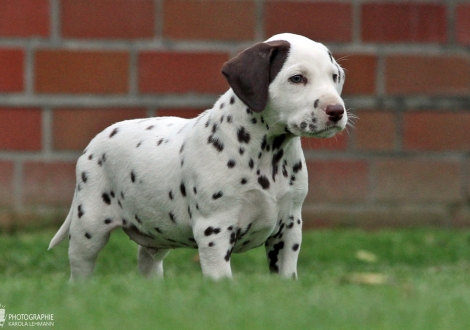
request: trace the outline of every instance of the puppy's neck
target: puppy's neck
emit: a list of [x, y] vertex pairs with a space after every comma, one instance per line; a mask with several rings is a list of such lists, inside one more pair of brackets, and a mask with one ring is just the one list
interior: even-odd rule
[[[268, 108], [259, 113], [253, 111], [236, 96], [232, 89], [231, 89], [221, 96], [212, 109], [211, 116], [212, 120], [218, 117], [220, 123], [232, 123], [244, 129], [242, 130], [249, 133], [251, 138], [257, 141], [261, 141], [265, 140], [267, 144], [273, 144], [279, 148], [283, 144], [288, 142], [295, 137], [287, 128], [285, 124], [280, 123], [275, 115]], [[239, 137], [243, 140], [243, 136]]]

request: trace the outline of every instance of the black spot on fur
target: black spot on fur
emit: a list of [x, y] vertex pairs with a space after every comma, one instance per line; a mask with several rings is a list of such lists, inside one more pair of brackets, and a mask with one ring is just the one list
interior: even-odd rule
[[184, 198], [185, 196], [186, 198], [186, 191], [184, 183], [181, 183], [180, 187], [180, 191]]
[[115, 194], [114, 191], [110, 191], [110, 194], [111, 198], [115, 198]]
[[180, 154], [183, 152], [185, 144], [184, 146], [184, 142], [181, 146], [181, 147], [179, 151]]
[[220, 109], [223, 109], [225, 104], [223, 103], [220, 104]]
[[258, 157], [258, 159], [261, 159], [262, 155], [262, 152], [259, 152]]
[[188, 208], [188, 214], [190, 219], [192, 219], [192, 213], [189, 205]]
[[104, 220], [104, 222], [105, 224], [109, 224], [113, 222], [113, 220], [108, 218]]
[[252, 125], [253, 124], [257, 124], [257, 120], [254, 116], [251, 120]]
[[158, 146], [165, 140], [162, 138], [159, 140], [158, 139], [157, 146]]
[[197, 194], [197, 189], [194, 185], [193, 190], [194, 194]]
[[214, 123], [212, 127], [212, 133], [216, 133], [216, 132], [218, 128], [218, 124], [216, 123]]
[[250, 170], [251, 169], [255, 168], [254, 167], [254, 162], [252, 158], [250, 158], [249, 163]]
[[227, 250], [227, 252], [224, 258], [227, 262], [229, 262], [231, 257], [232, 251], [232, 249], [228, 249], [230, 250]]
[[218, 192], [214, 194], [213, 194], [212, 198], [215, 200], [221, 198], [223, 195], [222, 191], [220, 191]]
[[223, 123], [225, 117], [224, 116], [223, 114], [220, 119], [220, 123]]
[[267, 177], [265, 176], [262, 176], [258, 177], [258, 182], [261, 186], [264, 190], [269, 189], [270, 185], [270, 183]]
[[239, 150], [239, 154], [242, 155], [244, 154], [245, 150], [243, 147], [240, 147]]
[[264, 188], [262, 189], [269, 189], [270, 184], [268, 178], [263, 175], [258, 178], [258, 182], [261, 186], [262, 187]]
[[224, 147], [223, 143], [217, 138], [214, 138], [211, 134], [208, 138], [208, 144], [212, 144], [216, 150], [220, 152], [223, 151]]
[[90, 154], [88, 158], [90, 160], [94, 159], [93, 158], [93, 154]]
[[228, 115], [227, 118], [227, 123], [232, 123], [233, 119], [232, 115]]
[[273, 181], [275, 181], [275, 176], [277, 175], [278, 171], [278, 165], [283, 156], [284, 151], [282, 150], [284, 149], [280, 149], [278, 152], [273, 155], [272, 164], [273, 171], [272, 174]]
[[282, 168], [282, 172], [284, 177], [287, 178], [289, 174], [288, 173], [287, 168], [286, 170], [286, 165], [283, 165]]
[[283, 230], [285, 226], [284, 222], [283, 224], [281, 219], [280, 221], [280, 226], [277, 233], [271, 237], [274, 238], [280, 238], [282, 236]]
[[278, 243], [273, 245], [272, 249], [268, 254], [268, 259], [270, 260], [269, 267], [271, 272], [277, 273], [279, 272], [279, 268], [277, 264], [278, 262], [278, 257], [280, 250], [282, 250], [284, 247], [284, 242], [282, 241]]
[[220, 233], [221, 229], [219, 228], [214, 228], [211, 226], [210, 226], [204, 231], [204, 235], [207, 236], [209, 236], [213, 234], [217, 234]]
[[111, 203], [111, 200], [108, 194], [107, 193], [103, 193], [102, 196], [103, 201], [108, 205], [112, 204]]
[[213, 247], [214, 246], [214, 242], [209, 242], [208, 245], [209, 247]]
[[81, 177], [83, 182], [86, 183], [88, 179], [88, 177], [87, 172], [82, 172]]
[[321, 100], [317, 99], [316, 99], [314, 103], [314, 108], [317, 108], [319, 104], [319, 101]]
[[127, 226], [127, 220], [126, 219], [122, 219], [122, 224], [123, 226]]
[[176, 223], [176, 219], [174, 214], [172, 213], [174, 212], [170, 212], [169, 214], [170, 220], [174, 223]]
[[138, 215], [135, 215], [135, 217], [136, 221], [140, 224], [142, 224], [142, 222], [140, 218], [139, 219]]
[[235, 167], [236, 162], [234, 161], [236, 160], [229, 160], [227, 164], [228, 169], [229, 168], [231, 168]]
[[84, 236], [88, 239], [91, 239], [92, 237], [92, 235], [90, 233], [86, 232]]
[[232, 106], [235, 102], [235, 99], [233, 95], [230, 99], [230, 103]]
[[154, 125], [151, 125], [147, 127], [146, 130], [152, 130], [154, 127]]
[[84, 214], [85, 213], [81, 204], [79, 205], [78, 206], [78, 217], [81, 218]]
[[243, 185], [247, 183], [247, 179], [246, 178], [242, 178], [241, 183], [242, 185], [243, 183]]
[[244, 143], [248, 144], [250, 140], [251, 137], [249, 131], [248, 133], [242, 125], [238, 130], [237, 132], [237, 136], [238, 140], [240, 143]]
[[292, 247], [293, 252], [294, 251], [297, 251], [299, 249], [300, 245], [298, 244], [294, 244]]
[[131, 181], [134, 183], [136, 179], [136, 176], [133, 170], [132, 170], [130, 174], [131, 178]]
[[301, 169], [302, 171], [302, 161], [300, 161], [294, 165], [293, 169], [294, 173], [296, 173], [300, 171]]
[[172, 201], [173, 199], [173, 194], [171, 190], [169, 192], [169, 197]]
[[109, 136], [109, 138], [111, 138], [118, 133], [119, 129], [117, 127], [113, 129], [113, 130]]
[[106, 159], [106, 153], [103, 153], [101, 159], [103, 163], [106, 162], [107, 157]]
[[158, 232], [160, 234], [162, 234], [163, 233], [159, 227], [154, 227], [154, 230]]
[[273, 141], [273, 151], [280, 148], [284, 141], [285, 141], [286, 137], [287, 136], [283, 134], [283, 135], [276, 136]]
[[267, 145], [267, 136], [265, 135], [264, 134], [261, 145], [261, 150], [265, 150], [265, 149]]

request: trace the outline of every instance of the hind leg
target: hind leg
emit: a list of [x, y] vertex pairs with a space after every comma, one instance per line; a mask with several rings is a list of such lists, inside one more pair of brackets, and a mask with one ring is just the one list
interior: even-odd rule
[[82, 235], [78, 234], [73, 234], [70, 239], [69, 246], [69, 259], [71, 270], [71, 275], [70, 280], [73, 280], [81, 278], [88, 278], [93, 274], [97, 257], [99, 253], [109, 240], [109, 233], [99, 234], [86, 232]]
[[169, 253], [169, 249], [160, 249], [148, 247], [144, 247], [139, 245], [138, 254], [138, 262], [139, 272], [146, 277], [155, 277], [153, 276], [163, 277], [163, 260], [167, 255]]

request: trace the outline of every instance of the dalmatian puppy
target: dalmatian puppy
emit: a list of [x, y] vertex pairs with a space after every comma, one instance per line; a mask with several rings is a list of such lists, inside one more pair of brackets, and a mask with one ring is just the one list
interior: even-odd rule
[[162, 117], [122, 121], [108, 127], [91, 141], [78, 161], [76, 169], [77, 184], [70, 211], [65, 221], [50, 243], [50, 248], [57, 246], [68, 234], [71, 279], [89, 277], [93, 272], [98, 254], [107, 242], [111, 232], [120, 226], [138, 245], [138, 268], [146, 276], [163, 276], [163, 259], [171, 249], [183, 247], [198, 249], [203, 275], [215, 279], [232, 277], [230, 262], [232, 253], [240, 253], [265, 244], [269, 270], [284, 277], [297, 278], [297, 260], [301, 245], [302, 205], [308, 189], [307, 168], [299, 137], [329, 138], [344, 130], [348, 120], [343, 100], [340, 96], [345, 78], [344, 72], [324, 45], [295, 34], [280, 34], [247, 49], [223, 65], [222, 72], [231, 87], [212, 107], [193, 119]]

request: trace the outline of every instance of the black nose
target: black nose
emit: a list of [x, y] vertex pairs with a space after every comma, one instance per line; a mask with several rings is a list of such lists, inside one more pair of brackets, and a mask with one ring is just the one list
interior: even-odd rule
[[329, 118], [329, 120], [335, 123], [336, 123], [342, 119], [344, 113], [344, 109], [342, 105], [338, 104], [334, 104], [336, 105], [328, 105], [325, 111]]

